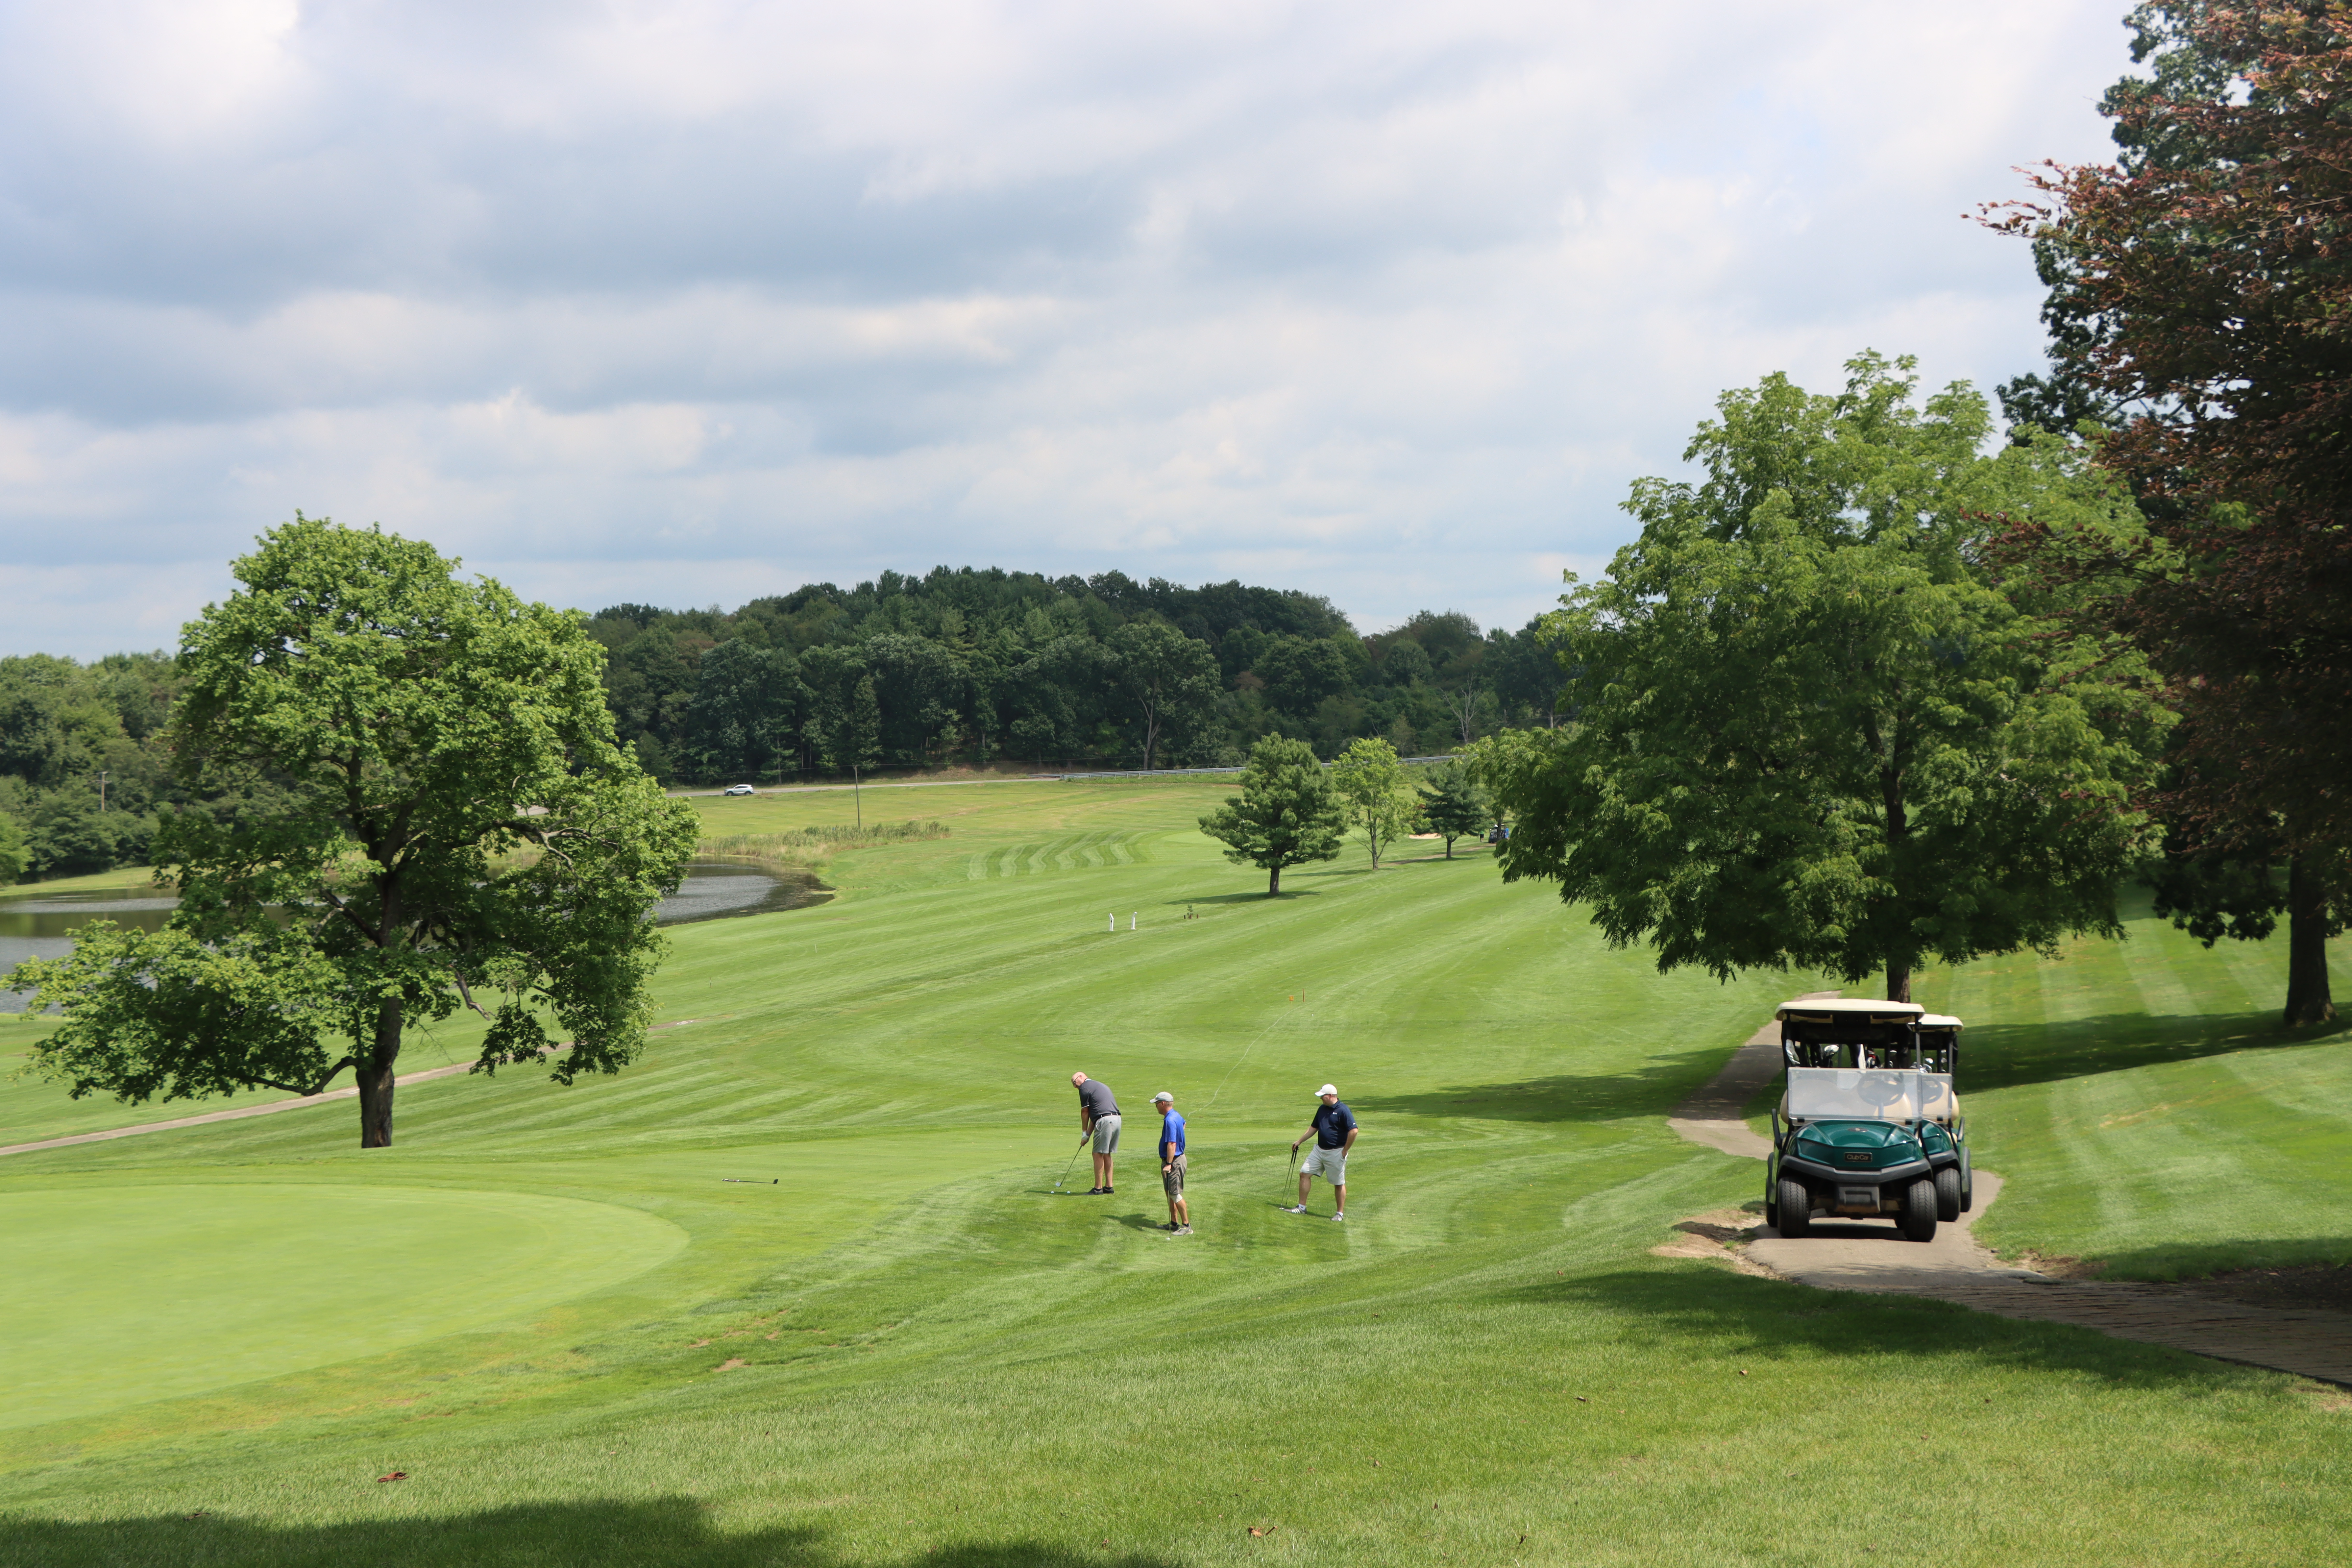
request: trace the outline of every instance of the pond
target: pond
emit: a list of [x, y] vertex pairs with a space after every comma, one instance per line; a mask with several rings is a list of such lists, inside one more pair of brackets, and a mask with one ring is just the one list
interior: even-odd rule
[[[71, 932], [92, 920], [105, 919], [149, 931], [161, 931], [177, 900], [169, 894], [133, 889], [68, 891], [0, 899], [0, 976], [26, 958], [62, 956], [71, 949]], [[710, 861], [691, 863], [677, 893], [660, 902], [656, 910], [656, 924], [668, 925], [789, 910], [824, 900], [831, 893], [812, 875], [748, 864]], [[27, 999], [21, 994], [0, 991], [0, 1012], [22, 1012]]]

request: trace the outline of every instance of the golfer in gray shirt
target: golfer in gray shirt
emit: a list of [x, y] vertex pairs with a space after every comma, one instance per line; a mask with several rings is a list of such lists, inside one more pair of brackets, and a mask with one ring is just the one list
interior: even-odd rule
[[1122, 1121], [1114, 1096], [1107, 1084], [1092, 1079], [1084, 1072], [1076, 1072], [1071, 1079], [1079, 1094], [1081, 1131], [1091, 1139], [1096, 1185], [1089, 1190], [1089, 1196], [1113, 1194], [1113, 1163]]

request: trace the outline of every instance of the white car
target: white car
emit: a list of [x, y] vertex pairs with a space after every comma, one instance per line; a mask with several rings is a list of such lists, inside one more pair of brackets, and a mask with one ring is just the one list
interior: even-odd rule
[[754, 787], [747, 784], [739, 784], [726, 789], [723, 794], [728, 796], [748, 796], [755, 794]]

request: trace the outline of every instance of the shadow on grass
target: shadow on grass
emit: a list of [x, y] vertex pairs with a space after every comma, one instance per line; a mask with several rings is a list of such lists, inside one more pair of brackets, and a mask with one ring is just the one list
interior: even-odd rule
[[[421, 1565], [452, 1568], [831, 1568], [848, 1560], [821, 1531], [800, 1526], [733, 1532], [715, 1529], [704, 1509], [688, 1499], [530, 1505], [436, 1518], [382, 1519], [326, 1526], [278, 1525], [203, 1513], [79, 1523], [10, 1517], [0, 1529], [0, 1566], [52, 1568], [167, 1563], [178, 1568], [326, 1568], [331, 1564]], [[908, 1547], [900, 1562], [933, 1568], [1057, 1568], [1083, 1563], [1097, 1568], [1175, 1568], [1168, 1558], [1101, 1549], [1098, 1536], [1066, 1542], [946, 1542]]]
[[1161, 907], [1173, 907], [1181, 905], [1228, 906], [1252, 904], [1278, 903], [1319, 896], [1317, 889], [1286, 889], [1279, 894], [1269, 895], [1263, 890], [1212, 895], [1191, 895], [1163, 900]]
[[2153, 1015], [2140, 1012], [2114, 1013], [2064, 1022], [1971, 1027], [1967, 1033], [1960, 1060], [1961, 1079], [1969, 1090], [1987, 1090], [2213, 1056], [2245, 1049], [2271, 1049], [2340, 1042], [2352, 1031], [2352, 1020], [2325, 1026], [2284, 1027], [2274, 1011], [2234, 1014]]
[[1614, 1313], [1664, 1342], [1722, 1344], [1754, 1361], [1885, 1357], [1919, 1365], [1967, 1357], [1993, 1367], [2095, 1375], [2118, 1386], [2183, 1391], [2223, 1388], [2250, 1375], [2246, 1371], [2181, 1351], [2116, 1339], [2087, 1328], [2001, 1318], [1931, 1299], [1820, 1289], [1706, 1267], [1654, 1271], [1627, 1271], [1532, 1284], [1497, 1293], [1501, 1300]]
[[1611, 1119], [1633, 1115], [1664, 1114], [1719, 1068], [1727, 1052], [1716, 1045], [1657, 1057], [1648, 1066], [1633, 1072], [1557, 1076], [1509, 1083], [1443, 1087], [1422, 1093], [1362, 1097], [1349, 1101], [1357, 1111], [1401, 1112], [1425, 1117], [1536, 1121]]

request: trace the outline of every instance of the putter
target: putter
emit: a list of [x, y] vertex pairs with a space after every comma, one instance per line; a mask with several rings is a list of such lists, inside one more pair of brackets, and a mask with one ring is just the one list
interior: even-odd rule
[[1082, 1136], [1077, 1148], [1066, 1164], [1065, 1170], [1057, 1179], [1053, 1190], [1057, 1193], [1061, 1191], [1070, 1169], [1074, 1165], [1077, 1152], [1084, 1151], [1090, 1140], [1090, 1136]]

